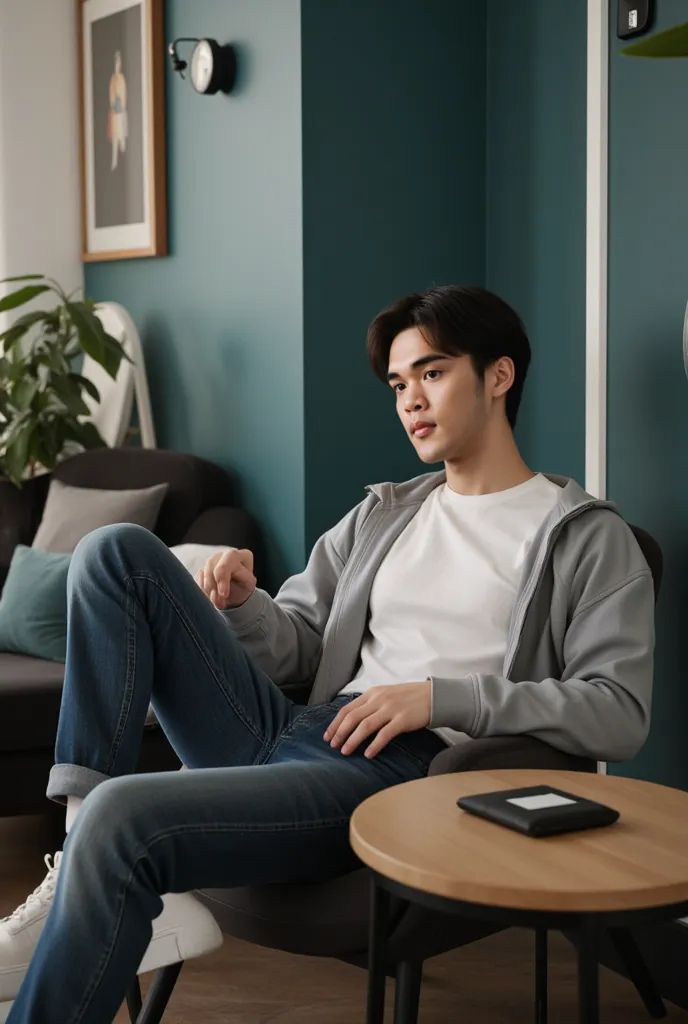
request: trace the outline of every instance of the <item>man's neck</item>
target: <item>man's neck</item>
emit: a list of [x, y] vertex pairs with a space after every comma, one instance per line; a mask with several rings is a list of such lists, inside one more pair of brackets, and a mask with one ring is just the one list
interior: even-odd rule
[[457, 493], [467, 495], [480, 495], [500, 492], [520, 485], [536, 476], [523, 461], [510, 428], [504, 427], [493, 432], [493, 436], [486, 434], [481, 443], [471, 452], [455, 460], [448, 460], [445, 464], [448, 487]]

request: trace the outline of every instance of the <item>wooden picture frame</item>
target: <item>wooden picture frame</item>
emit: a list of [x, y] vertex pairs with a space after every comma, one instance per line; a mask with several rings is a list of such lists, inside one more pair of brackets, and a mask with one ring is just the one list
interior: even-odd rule
[[167, 255], [166, 159], [165, 150], [165, 58], [163, 0], [76, 0], [78, 33], [79, 115], [81, 171], [82, 259], [87, 262]]

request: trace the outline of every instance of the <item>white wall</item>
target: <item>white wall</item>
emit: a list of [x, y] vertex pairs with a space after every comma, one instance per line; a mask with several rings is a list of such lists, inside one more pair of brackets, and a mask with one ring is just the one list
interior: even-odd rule
[[67, 290], [83, 285], [83, 269], [80, 260], [80, 205], [78, 139], [76, 9], [73, 0], [0, 0], [0, 278], [25, 273], [44, 273], [57, 279]]

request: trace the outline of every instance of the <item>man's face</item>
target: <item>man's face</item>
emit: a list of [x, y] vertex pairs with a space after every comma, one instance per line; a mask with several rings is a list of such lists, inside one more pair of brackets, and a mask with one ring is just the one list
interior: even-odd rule
[[398, 415], [413, 444], [420, 459], [426, 463], [456, 460], [466, 455], [479, 441], [488, 421], [491, 405], [485, 384], [478, 378], [469, 355], [448, 356], [434, 350], [417, 328], [409, 328], [398, 335], [391, 346], [388, 371], [391, 386], [395, 392]]

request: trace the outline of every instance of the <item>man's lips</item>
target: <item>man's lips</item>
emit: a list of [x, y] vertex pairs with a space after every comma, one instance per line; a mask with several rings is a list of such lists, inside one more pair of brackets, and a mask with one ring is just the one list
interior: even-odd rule
[[421, 438], [426, 436], [435, 428], [435, 424], [424, 422], [419, 422], [411, 426], [411, 432], [413, 436]]

